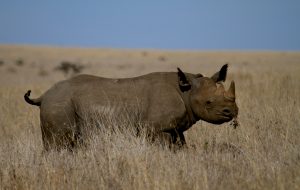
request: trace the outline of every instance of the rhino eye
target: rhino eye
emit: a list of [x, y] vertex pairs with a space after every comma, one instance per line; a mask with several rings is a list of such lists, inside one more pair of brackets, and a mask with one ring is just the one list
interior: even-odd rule
[[208, 105], [212, 104], [212, 102], [213, 101], [209, 100], [207, 101], [206, 102], [207, 106]]

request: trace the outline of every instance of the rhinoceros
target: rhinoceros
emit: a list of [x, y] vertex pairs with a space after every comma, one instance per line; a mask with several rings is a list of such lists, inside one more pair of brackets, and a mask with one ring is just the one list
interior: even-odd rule
[[[30, 90], [24, 95], [25, 101], [32, 105], [39, 106], [40, 110], [40, 117], [43, 143], [46, 150], [53, 148], [57, 149], [76, 146], [81, 136], [83, 128], [82, 121], [88, 115], [93, 116], [95, 112], [103, 113], [111, 108], [122, 107], [126, 107], [126, 109], [113, 109], [111, 116], [118, 118], [125, 114], [129, 115], [138, 109], [139, 120], [145, 124], [144, 128], [155, 137], [164, 136], [168, 136], [172, 144], [186, 144], [183, 132], [187, 130], [200, 119], [210, 123], [219, 124], [230, 121], [238, 116], [238, 108], [235, 101], [235, 83], [232, 81], [228, 90], [225, 90], [222, 82], [225, 82], [226, 78], [228, 65], [224, 64], [220, 70], [210, 77], [205, 77], [201, 74], [184, 73], [179, 67], [177, 72], [156, 72], [132, 78], [113, 79], [100, 77], [89, 75], [79, 75], [70, 79], [58, 82], [41, 96], [35, 100], [30, 98]], [[101, 117], [93, 119], [101, 119]]]

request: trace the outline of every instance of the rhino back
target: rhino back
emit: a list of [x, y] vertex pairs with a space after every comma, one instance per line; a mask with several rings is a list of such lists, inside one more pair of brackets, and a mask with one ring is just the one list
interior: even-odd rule
[[87, 75], [81, 75], [70, 80], [69, 84], [71, 88], [73, 103], [74, 101], [79, 115], [93, 114], [90, 112], [97, 112], [101, 114], [108, 114], [108, 116], [116, 117], [120, 117], [120, 115], [129, 115], [133, 117], [133, 119], [139, 119], [145, 122], [151, 123], [161, 129], [172, 127], [176, 125], [176, 121], [184, 116], [185, 112], [185, 106], [179, 93], [179, 90], [177, 82], [177, 73], [150, 73], [152, 74], [144, 75], [139, 77], [122, 79], [111, 79], [98, 77]]

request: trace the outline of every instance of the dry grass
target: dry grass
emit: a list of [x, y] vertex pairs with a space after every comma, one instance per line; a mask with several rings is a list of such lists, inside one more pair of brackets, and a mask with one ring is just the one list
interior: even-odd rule
[[[300, 60], [300, 53], [244, 52], [171, 52], [137, 50], [133, 51], [98, 49], [68, 49], [13, 46], [0, 46], [0, 59], [6, 63], [0, 67], [0, 189], [300, 189]], [[136, 138], [129, 129], [122, 132], [108, 130], [115, 127], [113, 122], [104, 130], [95, 133], [89, 137], [89, 145], [72, 153], [67, 151], [43, 153], [39, 121], [39, 109], [23, 102], [23, 95], [27, 89], [32, 89], [34, 96], [38, 96], [55, 82], [64, 78], [63, 74], [52, 70], [63, 60], [78, 62], [86, 66], [85, 72], [110, 77], [125, 77], [134, 76], [154, 71], [175, 71], [178, 65], [185, 71], [192, 72], [198, 71], [203, 74], [213, 74], [225, 61], [230, 63], [228, 80], [236, 80], [237, 103], [240, 109], [239, 120], [240, 126], [235, 130], [227, 124], [216, 126], [200, 121], [185, 133], [189, 148], [176, 151], [169, 150], [166, 146], [150, 145], [143, 136]], [[22, 68], [15, 66], [15, 61], [22, 58], [23, 62]], [[17, 72], [8, 72], [11, 67]], [[47, 75], [39, 74], [42, 69]]]

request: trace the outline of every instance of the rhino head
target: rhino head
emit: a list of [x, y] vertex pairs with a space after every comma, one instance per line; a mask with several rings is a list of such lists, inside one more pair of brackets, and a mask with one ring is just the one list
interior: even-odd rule
[[235, 85], [234, 81], [232, 81], [228, 90], [225, 89], [222, 83], [226, 81], [227, 69], [228, 65], [226, 64], [221, 68], [219, 72], [215, 73], [212, 77], [205, 77], [200, 74], [196, 75], [192, 77], [186, 76], [178, 67], [178, 72], [179, 86], [182, 92], [188, 95], [188, 103], [191, 110], [196, 120], [203, 120], [215, 124], [220, 124], [231, 121], [232, 119], [237, 117], [238, 113], [238, 108], [235, 101]]

